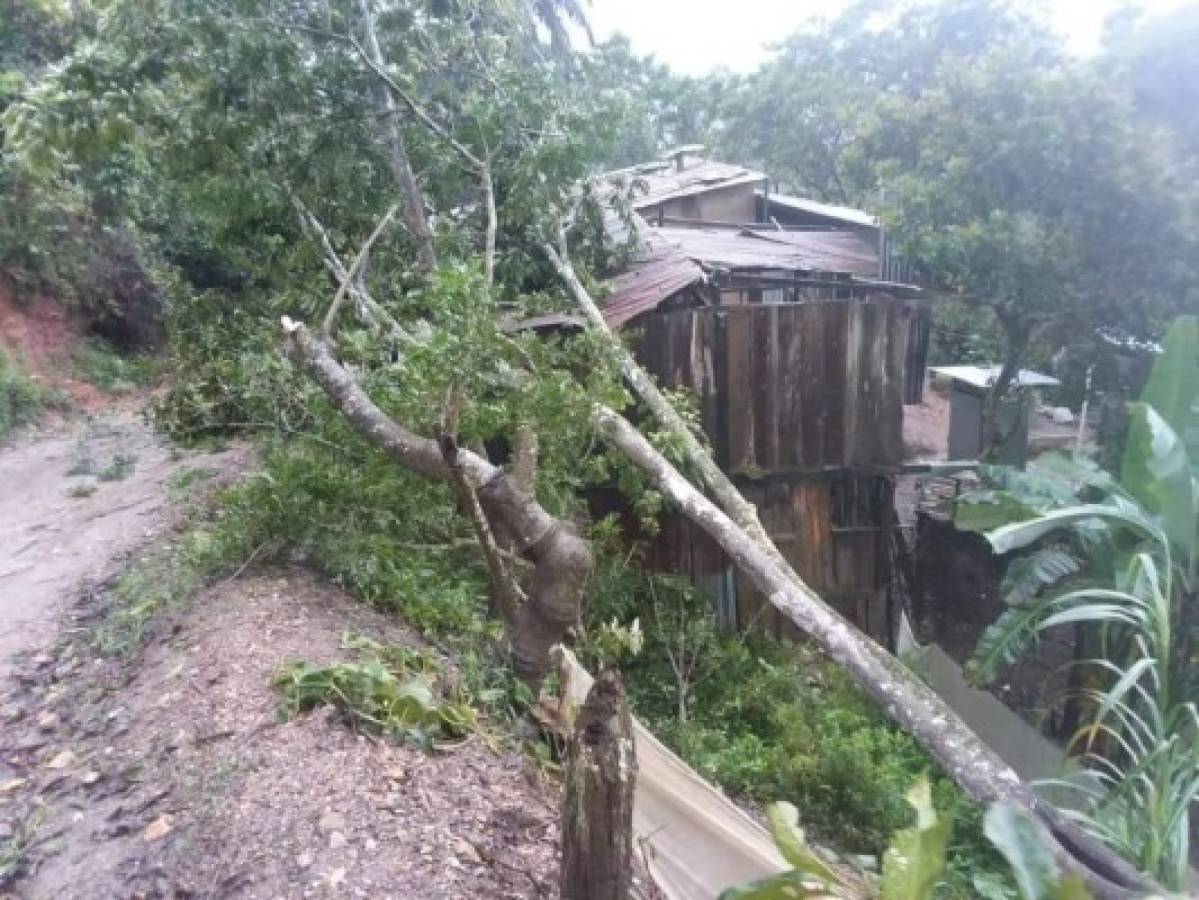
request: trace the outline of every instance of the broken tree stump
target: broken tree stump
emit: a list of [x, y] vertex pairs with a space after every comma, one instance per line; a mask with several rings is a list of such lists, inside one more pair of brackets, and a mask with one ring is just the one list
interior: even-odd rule
[[561, 900], [626, 900], [631, 895], [633, 862], [632, 817], [636, 767], [632, 721], [619, 675], [611, 670], [603, 672], [593, 685], [582, 708], [567, 746], [562, 831]]

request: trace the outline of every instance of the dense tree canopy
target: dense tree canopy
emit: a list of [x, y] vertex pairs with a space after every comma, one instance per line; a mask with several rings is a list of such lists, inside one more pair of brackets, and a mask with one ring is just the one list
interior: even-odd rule
[[[928, 284], [995, 315], [952, 320], [955, 333], [972, 321], [976, 339], [950, 333], [947, 346], [1000, 346], [1009, 370], [1036, 348], [1042, 364], [1065, 346], [1091, 361], [1107, 341], [1158, 337], [1171, 314], [1195, 302], [1196, 263], [1194, 166], [1199, 155], [1193, 111], [1199, 107], [1199, 79], [1191, 77], [1196, 7], [1186, 7], [1165, 19], [1115, 18], [1105, 53], [1093, 61], [1071, 57], [1044, 21], [1021, 6], [992, 0], [962, 0], [894, 5], [862, 0], [827, 22], [819, 22], [783, 40], [773, 58], [750, 76], [714, 75], [696, 84], [652, 75], [625, 58], [614, 65], [618, 76], [637, 83], [650, 124], [640, 127], [638, 148], [656, 133], [659, 150], [676, 134], [708, 143], [722, 157], [761, 167], [785, 190], [833, 203], [859, 205], [882, 215], [903, 254]], [[987, 339], [988, 321], [995, 321], [996, 340]]]

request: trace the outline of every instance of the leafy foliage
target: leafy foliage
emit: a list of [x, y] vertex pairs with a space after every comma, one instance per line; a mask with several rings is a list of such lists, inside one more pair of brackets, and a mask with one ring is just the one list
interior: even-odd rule
[[149, 384], [155, 376], [155, 362], [151, 357], [139, 354], [122, 354], [104, 341], [94, 340], [84, 345], [78, 353], [75, 362], [77, 376], [111, 394], [122, 394]]
[[1003, 853], [1015, 876], [1022, 897], [1026, 900], [1087, 900], [1090, 894], [1077, 875], [1062, 876], [1049, 851], [1050, 842], [1044, 826], [1020, 811], [1009, 806], [999, 804], [989, 809], [985, 818], [985, 828], [988, 839]]
[[[792, 870], [722, 892], [720, 900], [782, 900], [811, 897], [826, 900], [863, 900], [877, 896], [881, 900], [927, 900], [934, 897], [946, 866], [952, 820], [936, 813], [927, 779], [916, 780], [906, 797], [918, 816], [915, 826], [896, 833], [884, 854], [881, 877], [876, 878], [863, 871], [854, 875], [831, 865], [807, 845], [795, 808], [788, 803], [774, 803], [766, 812], [776, 844]], [[1026, 900], [1088, 900], [1091, 895], [1078, 875], [1062, 876], [1049, 850], [1050, 840], [1045, 827], [1013, 807], [997, 805], [988, 810], [985, 821], [986, 836], [1003, 855], [1015, 877], [1020, 896]], [[997, 897], [1010, 896], [996, 881], [979, 879], [975, 881], [976, 896]]]
[[[1047, 471], [1028, 477], [1006, 476], [1010, 502], [1023, 507], [1022, 519], [984, 532], [996, 553], [1033, 551], [1014, 564], [1005, 585], [1008, 608], [980, 639], [970, 662], [971, 674], [985, 682], [1025, 654], [1041, 632], [1063, 625], [1086, 625], [1097, 634], [1103, 656], [1086, 664], [1098, 683], [1082, 689], [1080, 699], [1089, 706], [1088, 720], [1070, 742], [1088, 768], [1085, 777], [1064, 783], [1079, 801], [1071, 814], [1084, 826], [1174, 890], [1186, 882], [1191, 809], [1199, 799], [1199, 686], [1191, 674], [1194, 636], [1187, 631], [1195, 601], [1196, 534], [1199, 527], [1199, 481], [1183, 440], [1166, 419], [1144, 400], [1134, 407], [1134, 424], [1125, 452], [1121, 483], [1085, 464], [1070, 465], [1060, 459]], [[1171, 338], [1157, 362], [1146, 394], [1169, 408], [1174, 419], [1189, 428], [1195, 401], [1193, 320], [1184, 319], [1171, 330]], [[1065, 473], [1078, 478], [1047, 490], [1045, 482]], [[1073, 490], [1083, 491], [1095, 503], [1068, 503]], [[1086, 580], [1070, 583], [1085, 563]]]
[[35, 420], [47, 402], [47, 392], [0, 349], [0, 441], [5, 440], [17, 430]]
[[436, 739], [460, 738], [475, 727], [478, 719], [474, 709], [450, 688], [450, 695], [439, 700], [437, 695], [446, 693], [447, 681], [439, 663], [428, 653], [404, 647], [383, 647], [375, 642], [345, 635], [343, 645], [362, 651], [362, 659], [323, 667], [300, 661], [289, 663], [277, 675], [274, 684], [282, 696], [281, 716], [290, 718], [326, 704], [332, 705], [341, 711], [353, 725], [430, 747]]
[[915, 827], [903, 830], [895, 835], [884, 856], [880, 887], [883, 900], [910, 900], [931, 896], [944, 868], [952, 821], [938, 817], [932, 805], [931, 792], [927, 780], [922, 779], [908, 792], [907, 799], [916, 812], [917, 820]]

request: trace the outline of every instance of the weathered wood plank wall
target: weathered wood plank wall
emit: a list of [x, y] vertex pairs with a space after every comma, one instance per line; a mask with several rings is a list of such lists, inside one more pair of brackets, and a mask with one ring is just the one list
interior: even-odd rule
[[[889, 470], [903, 462], [902, 421], [912, 308], [884, 296], [839, 300], [678, 310], [643, 317], [637, 357], [667, 386], [691, 388], [697, 394], [703, 425], [721, 463], [758, 507], [765, 527], [803, 578], [864, 631], [883, 642], [889, 638], [889, 531], [893, 501]], [[687, 574], [697, 583], [719, 594], [724, 571], [734, 580], [736, 626], [795, 636], [746, 580], [730, 574], [720, 549], [681, 518], [668, 517], [646, 560], [654, 568]]]
[[905, 304], [883, 297], [790, 304], [769, 304], [682, 310], [646, 316], [638, 323], [642, 330], [637, 356], [665, 385], [690, 387], [698, 395], [705, 429], [723, 466], [732, 474], [754, 477], [768, 474], [807, 473], [846, 468], [890, 468], [902, 463], [902, 411], [911, 309]]

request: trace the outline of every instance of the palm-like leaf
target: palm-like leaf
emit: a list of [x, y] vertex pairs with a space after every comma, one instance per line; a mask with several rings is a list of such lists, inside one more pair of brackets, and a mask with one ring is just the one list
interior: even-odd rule
[[1014, 560], [1007, 569], [1001, 588], [1004, 602], [1011, 606], [1022, 606], [1031, 601], [1044, 590], [1079, 572], [1082, 565], [1077, 557], [1061, 545], [1039, 549], [1028, 555]]

